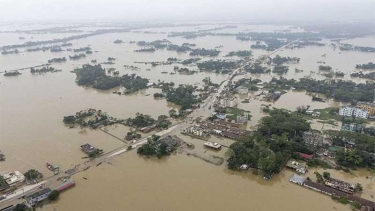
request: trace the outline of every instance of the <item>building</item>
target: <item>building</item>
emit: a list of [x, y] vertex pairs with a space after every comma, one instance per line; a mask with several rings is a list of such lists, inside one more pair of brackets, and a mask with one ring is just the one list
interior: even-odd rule
[[364, 110], [362, 109], [349, 106], [342, 106], [344, 107], [340, 107], [339, 111], [339, 115], [344, 116], [349, 116], [347, 117], [354, 116], [360, 118], [367, 119], [369, 115], [369, 111], [368, 110]]
[[346, 131], [357, 132], [361, 133], [363, 129], [363, 128], [362, 124], [353, 123], [351, 124], [342, 124], [341, 129], [342, 130]]
[[306, 145], [315, 146], [323, 146], [323, 136], [318, 133], [310, 132], [304, 132], [302, 138], [303, 136], [304, 141]]
[[221, 149], [221, 145], [215, 142], [206, 142], [205, 141], [204, 146], [212, 149], [219, 150]]
[[307, 172], [307, 168], [299, 163], [295, 161], [288, 161], [286, 166], [289, 168], [294, 170], [299, 173], [304, 174]]
[[194, 125], [196, 126], [191, 126], [183, 130], [184, 133], [189, 133], [194, 135], [203, 137], [204, 136], [208, 136], [208, 135], [204, 129], [198, 125]]
[[48, 198], [49, 194], [52, 192], [50, 188], [46, 188], [42, 190], [35, 193], [34, 193], [28, 197], [27, 201], [30, 205], [34, 205], [39, 203]]
[[305, 183], [306, 179], [307, 178], [294, 174], [293, 174], [289, 180], [289, 181], [294, 183], [296, 184], [303, 185]]
[[240, 86], [236, 88], [236, 91], [240, 94], [248, 94], [249, 91], [247, 87], [241, 86]]
[[89, 144], [83, 144], [85, 145], [81, 145], [80, 147], [83, 152], [87, 154], [95, 153], [99, 150], [98, 149], [94, 147]]
[[308, 160], [312, 159], [313, 155], [305, 154], [306, 153], [297, 152], [297, 154], [298, 154], [303, 158]]
[[237, 98], [232, 97], [234, 98], [224, 98], [220, 99], [220, 106], [223, 107], [234, 107], [238, 105], [238, 103], [236, 99]]
[[11, 172], [2, 175], [6, 182], [9, 186], [17, 186], [24, 182], [26, 178], [25, 177], [20, 171], [13, 171], [15, 172]]
[[242, 124], [246, 123], [249, 119], [249, 114], [250, 113], [246, 112], [242, 115], [238, 115], [236, 118], [236, 123], [241, 124]]
[[375, 103], [362, 102], [358, 102], [357, 105], [358, 108], [369, 111], [369, 115], [374, 116], [375, 114]]

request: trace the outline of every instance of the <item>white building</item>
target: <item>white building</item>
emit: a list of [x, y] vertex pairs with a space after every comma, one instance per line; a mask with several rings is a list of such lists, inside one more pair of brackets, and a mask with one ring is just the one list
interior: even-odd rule
[[364, 110], [362, 109], [349, 106], [344, 106], [339, 109], [339, 115], [344, 116], [355, 116], [355, 117], [367, 119], [369, 115], [369, 111], [368, 110]]
[[246, 112], [242, 115], [238, 115], [236, 119], [236, 123], [241, 124], [242, 124], [246, 123], [249, 119], [249, 114], [250, 113]]
[[249, 91], [248, 88], [247, 88], [243, 86], [238, 86], [240, 87], [236, 87], [238, 88], [236, 89], [239, 94], [248, 94]]
[[26, 178], [25, 177], [22, 173], [18, 171], [13, 171], [15, 172], [10, 172], [6, 174], [4, 174], [2, 175], [5, 180], [9, 186], [13, 186], [18, 184], [24, 182]]
[[220, 99], [220, 106], [225, 107], [233, 107], [237, 106], [238, 102], [237, 102], [236, 98], [222, 98], [224, 99]]

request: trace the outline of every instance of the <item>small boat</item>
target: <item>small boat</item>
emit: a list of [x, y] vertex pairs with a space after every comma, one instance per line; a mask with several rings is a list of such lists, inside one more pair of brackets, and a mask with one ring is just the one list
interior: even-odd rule
[[102, 162], [101, 162], [96, 165], [97, 166], [98, 166], [102, 164]]
[[54, 168], [51, 164], [47, 163], [46, 162], [46, 166], [49, 170], [53, 171], [54, 169]]
[[147, 94], [144, 96], [149, 96], [151, 94]]
[[85, 178], [84, 176], [83, 179], [87, 180], [86, 176]]

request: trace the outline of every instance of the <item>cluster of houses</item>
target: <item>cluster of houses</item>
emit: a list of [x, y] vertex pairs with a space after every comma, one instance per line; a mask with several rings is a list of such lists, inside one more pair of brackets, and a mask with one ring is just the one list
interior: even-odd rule
[[351, 191], [353, 188], [352, 184], [351, 184], [341, 181], [334, 179], [328, 179], [326, 183], [324, 184], [320, 184], [307, 179], [307, 178], [294, 174], [290, 177], [289, 181], [296, 184], [300, 185], [315, 191], [326, 194], [330, 196], [340, 197], [344, 197], [348, 199], [348, 200], [352, 202], [356, 202], [362, 205], [361, 210], [368, 211], [374, 211], [375, 209], [375, 202], [365, 199], [361, 198], [357, 196], [353, 195]]
[[367, 110], [360, 108], [349, 106], [342, 106], [344, 107], [340, 107], [339, 111], [339, 115], [344, 116], [350, 117], [355, 116], [353, 117], [367, 119], [369, 116], [369, 110]]
[[320, 132], [307, 131], [302, 134], [303, 139], [305, 144], [311, 147], [319, 148], [323, 147], [327, 147], [332, 146], [332, 140], [325, 138], [324, 138], [323, 134], [319, 133]]
[[201, 122], [199, 125], [200, 128], [207, 131], [211, 134], [221, 136], [235, 140], [240, 140], [244, 138], [245, 136], [249, 134], [249, 131], [238, 128], [238, 124], [231, 123], [223, 121], [215, 121], [213, 122]]

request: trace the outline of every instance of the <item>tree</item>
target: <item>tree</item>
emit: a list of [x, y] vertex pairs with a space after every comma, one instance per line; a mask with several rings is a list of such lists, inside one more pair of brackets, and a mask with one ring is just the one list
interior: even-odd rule
[[60, 192], [56, 190], [54, 190], [49, 194], [48, 198], [49, 200], [54, 201], [58, 199], [60, 195]]
[[5, 155], [0, 153], [0, 161], [5, 161]]
[[318, 172], [314, 172], [314, 173], [316, 176], [317, 182], [320, 183], [324, 183], [324, 180], [322, 175]]
[[34, 169], [31, 169], [29, 170], [24, 174], [26, 178], [26, 179], [31, 180], [41, 178], [44, 176], [41, 173]]
[[329, 179], [330, 177], [330, 173], [328, 172], [323, 172], [323, 178], [325, 179]]
[[13, 210], [14, 211], [26, 211], [27, 210], [27, 206], [24, 204], [17, 204]]
[[361, 184], [359, 183], [357, 183], [354, 189], [355, 192], [362, 192], [363, 190], [363, 188]]
[[178, 112], [174, 109], [171, 109], [169, 112], [170, 117], [175, 117], [177, 113]]

